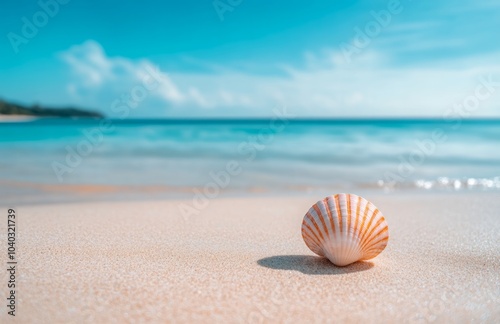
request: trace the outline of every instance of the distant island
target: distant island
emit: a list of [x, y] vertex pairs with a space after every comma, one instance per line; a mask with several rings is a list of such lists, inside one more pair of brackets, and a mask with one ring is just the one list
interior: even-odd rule
[[17, 115], [41, 117], [55, 117], [70, 118], [74, 117], [83, 118], [104, 118], [104, 115], [98, 112], [79, 109], [71, 107], [57, 108], [52, 108], [42, 107], [38, 105], [34, 105], [30, 107], [23, 106], [18, 104], [10, 103], [0, 99], [0, 115]]

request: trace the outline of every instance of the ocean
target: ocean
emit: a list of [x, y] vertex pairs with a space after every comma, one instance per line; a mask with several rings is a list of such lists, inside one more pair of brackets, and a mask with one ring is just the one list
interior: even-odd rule
[[500, 120], [297, 120], [125, 120], [41, 119], [32, 122], [0, 123], [0, 192], [10, 192], [25, 193], [29, 184], [65, 186], [70, 185], [160, 186], [175, 192], [184, 192], [193, 187], [203, 188], [217, 186], [219, 190], [231, 192], [308, 191], [319, 189], [333, 189], [337, 192], [365, 188], [388, 191], [397, 190], [500, 190]]

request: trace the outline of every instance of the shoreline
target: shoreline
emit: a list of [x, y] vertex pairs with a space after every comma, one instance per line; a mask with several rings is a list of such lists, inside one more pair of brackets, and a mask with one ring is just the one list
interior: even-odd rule
[[[303, 321], [385, 322], [432, 321], [479, 321], [494, 322], [500, 320], [500, 227], [498, 194], [455, 194], [431, 195], [369, 193], [363, 197], [373, 202], [384, 214], [389, 225], [390, 240], [386, 250], [374, 259], [339, 268], [315, 256], [302, 241], [300, 227], [303, 215], [321, 196], [225, 198], [215, 199], [197, 215], [188, 218], [180, 214], [178, 206], [187, 200], [121, 201], [22, 206], [16, 209], [19, 219], [19, 261], [22, 265], [19, 290], [22, 297], [17, 318], [21, 322], [41, 322], [64, 323], [78, 318], [83, 321], [106, 322], [142, 321], [161, 322], [167, 318], [180, 322], [288, 322], [299, 318]], [[6, 224], [1, 222], [0, 231], [5, 234]], [[4, 299], [5, 290], [0, 290], [0, 297]], [[0, 280], [7, 280], [3, 271]]]
[[6, 115], [0, 114], [0, 123], [20, 122], [29, 122], [40, 119], [41, 117], [29, 115]]
[[103, 202], [140, 201], [153, 202], [167, 200], [191, 201], [194, 199], [213, 200], [217, 199], [254, 198], [310, 197], [321, 197], [329, 195], [333, 192], [338, 193], [358, 193], [362, 195], [396, 196], [394, 197], [412, 195], [418, 196], [447, 195], [463, 196], [472, 195], [491, 195], [500, 194], [500, 190], [496, 188], [489, 189], [479, 188], [463, 188], [459, 190], [448, 188], [437, 188], [427, 189], [415, 187], [406, 187], [389, 190], [385, 188], [368, 186], [348, 188], [341, 186], [322, 187], [288, 186], [278, 189], [270, 190], [266, 187], [230, 188], [221, 189], [214, 199], [203, 193], [203, 187], [189, 186], [147, 185], [117, 184], [92, 184], [31, 182], [7, 180], [0, 180], [0, 205], [7, 205], [28, 206], [54, 204]]

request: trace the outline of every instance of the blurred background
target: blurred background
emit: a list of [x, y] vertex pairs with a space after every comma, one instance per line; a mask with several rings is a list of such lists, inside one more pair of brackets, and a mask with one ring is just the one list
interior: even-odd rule
[[38, 202], [70, 199], [148, 196], [153, 197], [190, 196], [211, 187], [222, 193], [296, 192], [361, 188], [372, 190], [500, 190], [500, 44], [499, 39], [500, 3], [496, 1], [278, 1], [115, 1], [39, 0], [1, 3], [0, 17], [1, 39], [0, 44], [0, 190], [2, 202]]

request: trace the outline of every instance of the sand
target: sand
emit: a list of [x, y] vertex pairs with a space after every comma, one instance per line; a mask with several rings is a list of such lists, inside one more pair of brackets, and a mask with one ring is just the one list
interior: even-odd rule
[[[180, 216], [178, 205], [189, 201], [90, 202], [17, 207], [19, 259], [18, 270], [18, 307], [15, 322], [32, 323], [221, 322], [219, 323], [354, 322], [500, 322], [500, 202], [499, 193], [449, 194], [365, 194], [385, 215], [391, 229], [388, 248], [373, 260], [339, 268], [312, 254], [301, 240], [300, 227], [303, 214], [319, 197], [280, 197], [222, 198], [213, 200], [199, 215], [187, 218]], [[0, 276], [1, 322], [8, 323], [5, 306], [7, 273], [3, 270]], [[2, 249], [6, 250], [5, 221], [1, 221]], [[7, 262], [2, 250], [2, 263]]]
[[24, 122], [33, 121], [40, 118], [41, 117], [26, 115], [4, 115], [0, 114], [0, 123], [3, 122]]

